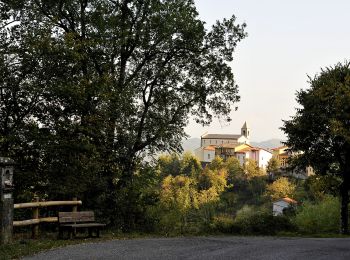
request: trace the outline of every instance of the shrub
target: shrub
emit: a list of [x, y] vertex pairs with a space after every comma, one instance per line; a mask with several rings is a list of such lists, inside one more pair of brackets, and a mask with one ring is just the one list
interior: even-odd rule
[[274, 235], [279, 232], [284, 231], [291, 231], [296, 230], [288, 217], [282, 216], [273, 216], [271, 212], [267, 212], [263, 210], [260, 210], [256, 208], [248, 206], [244, 206], [242, 209], [237, 212], [237, 215], [234, 221], [234, 228], [239, 231], [240, 234], [249, 234], [270, 235]]
[[297, 211], [295, 218], [295, 223], [298, 228], [300, 232], [307, 233], [335, 233], [339, 232], [339, 228], [340, 224], [339, 222], [340, 216], [340, 204], [338, 198], [328, 195], [322, 200], [315, 204], [307, 201]]
[[233, 233], [234, 221], [233, 216], [232, 216], [225, 214], [221, 214], [223, 215], [219, 215], [213, 218], [213, 220], [210, 226], [213, 231], [218, 231], [224, 233]]
[[267, 185], [266, 190], [266, 195], [273, 201], [281, 198], [288, 197], [292, 197], [293, 193], [295, 192], [296, 186], [287, 179], [289, 178], [284, 177], [280, 177], [282, 178], [279, 178], [271, 184]]

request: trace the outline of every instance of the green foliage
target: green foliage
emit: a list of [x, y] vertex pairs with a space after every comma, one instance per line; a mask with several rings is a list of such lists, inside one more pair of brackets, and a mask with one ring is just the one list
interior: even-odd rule
[[175, 153], [170, 154], [172, 155], [160, 155], [157, 161], [157, 166], [162, 177], [165, 177], [169, 175], [175, 176], [180, 174], [181, 172], [181, 162], [179, 156]]
[[[225, 190], [227, 186], [227, 172], [224, 168], [218, 169], [211, 169], [208, 167], [203, 170], [195, 167], [198, 164], [196, 159], [190, 154], [185, 155], [180, 160], [181, 169], [192, 169], [191, 171], [181, 170], [180, 174], [176, 173], [169, 175], [162, 180], [161, 187], [159, 193], [159, 203], [149, 209], [149, 216], [154, 219], [158, 219], [156, 229], [166, 234], [173, 233], [182, 233], [191, 232], [194, 230], [207, 230], [213, 218], [216, 214], [218, 205], [220, 201], [220, 196]], [[169, 155], [159, 158], [161, 167], [159, 169], [161, 177], [163, 174], [163, 169], [168, 169], [167, 165], [172, 165], [172, 158], [176, 158]]]
[[290, 222], [289, 218], [281, 216], [272, 216], [272, 212], [265, 209], [259, 209], [255, 207], [245, 206], [238, 211], [234, 220], [234, 230], [241, 234], [253, 234], [270, 235], [274, 235], [282, 231], [293, 231], [295, 226]]
[[314, 175], [315, 176], [310, 176], [305, 182], [304, 186], [309, 195], [310, 199], [316, 201], [323, 198], [326, 194], [336, 196], [339, 194], [339, 189], [341, 182], [340, 178], [335, 176], [329, 175], [324, 176]]
[[198, 185], [200, 190], [206, 190], [212, 188], [213, 188], [219, 193], [223, 192], [227, 185], [227, 173], [226, 169], [212, 170], [207, 167], [202, 172], [198, 177]]
[[245, 176], [248, 180], [253, 178], [255, 177], [259, 177], [266, 176], [266, 175], [265, 171], [258, 166], [256, 161], [252, 159], [247, 159], [243, 166], [244, 171], [245, 175]]
[[170, 175], [163, 180], [161, 189], [160, 194], [160, 202], [158, 207], [160, 216], [159, 225], [161, 231], [166, 233], [173, 232], [177, 232], [182, 233], [187, 231], [189, 226], [189, 215], [191, 210], [198, 208], [197, 195], [196, 185], [195, 180], [189, 177], [184, 176], [180, 175], [173, 177]]
[[277, 173], [277, 172], [280, 168], [280, 162], [274, 155], [269, 161], [267, 167], [267, 169], [266, 169], [268, 173]]
[[276, 180], [272, 183], [268, 185], [267, 186], [266, 191], [266, 195], [273, 201], [277, 200], [278, 199], [286, 197], [290, 197], [292, 198], [296, 188], [296, 185], [295, 185], [289, 181], [287, 177], [281, 177]]
[[196, 177], [202, 170], [202, 168], [200, 162], [192, 153], [188, 152], [182, 156], [182, 159], [180, 164], [181, 166], [180, 173], [186, 176], [191, 176]]
[[[15, 179], [16, 185], [16, 200], [37, 193], [51, 199], [63, 199], [77, 196], [92, 205], [101, 205], [111, 224], [119, 223], [120, 211], [127, 218], [127, 208], [133, 208], [141, 196], [135, 187], [144, 156], [152, 156], [158, 152], [181, 151], [181, 141], [186, 135], [184, 129], [191, 116], [200, 124], [209, 124], [214, 116], [220, 116], [228, 121], [231, 108], [239, 99], [238, 92], [230, 65], [236, 45], [246, 36], [245, 25], [236, 24], [235, 17], [218, 21], [209, 29], [205, 29], [192, 0], [174, 1], [149, 0], [143, 1], [85, 1], [79, 0], [65, 1], [9, 1], [1, 2], [0, 41], [0, 154], [10, 156], [18, 162]], [[198, 162], [184, 158], [184, 165], [179, 165], [180, 172], [189, 176], [198, 174], [200, 168]]]
[[190, 177], [196, 177], [201, 173], [202, 169], [201, 165], [198, 159], [191, 153], [187, 152], [181, 157], [174, 153], [169, 155], [162, 155], [158, 158], [157, 165], [159, 171], [161, 176], [165, 177], [169, 175], [175, 176], [180, 175], [184, 175]]
[[225, 167], [225, 163], [223, 159], [219, 156], [214, 156], [216, 157], [212, 160], [208, 166], [209, 169], [213, 170], [217, 170], [221, 169]]
[[234, 230], [234, 220], [233, 216], [225, 214], [221, 214], [219, 215], [214, 217], [212, 222], [210, 226], [212, 230], [217, 231], [224, 233], [227, 233], [232, 234]]
[[327, 195], [322, 200], [315, 203], [310, 202], [306, 201], [303, 205], [298, 208], [296, 216], [294, 221], [300, 232], [311, 234], [314, 233], [335, 233], [339, 232], [340, 224], [339, 220], [340, 218], [340, 213], [339, 209], [340, 205], [338, 198], [333, 196]]
[[284, 122], [282, 129], [286, 134], [288, 139], [285, 144], [294, 152], [298, 152], [294, 161], [297, 166], [304, 167], [310, 165], [316, 170], [316, 174], [323, 175], [336, 175], [340, 177], [341, 181], [339, 189], [342, 200], [341, 209], [341, 214], [342, 226], [341, 231], [344, 235], [349, 232], [348, 223], [348, 211], [350, 184], [350, 108], [350, 62], [345, 62], [344, 64], [338, 63], [333, 67], [322, 69], [321, 73], [310, 79], [310, 87], [305, 90], [300, 90], [297, 94], [297, 101], [301, 106], [290, 120]]
[[234, 185], [240, 181], [244, 178], [244, 171], [239, 161], [236, 157], [230, 157], [225, 161], [224, 166], [228, 173], [228, 184], [230, 185]]

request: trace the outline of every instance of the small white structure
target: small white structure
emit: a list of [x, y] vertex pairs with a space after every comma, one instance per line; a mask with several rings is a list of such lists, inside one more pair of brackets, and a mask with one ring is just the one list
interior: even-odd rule
[[286, 197], [281, 199], [280, 199], [274, 202], [273, 203], [273, 216], [283, 215], [283, 210], [289, 207], [297, 205], [297, 201], [294, 200], [290, 198]]

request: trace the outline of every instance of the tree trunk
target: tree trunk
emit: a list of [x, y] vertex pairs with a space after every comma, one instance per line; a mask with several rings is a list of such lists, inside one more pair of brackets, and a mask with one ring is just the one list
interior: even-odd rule
[[345, 182], [345, 180], [343, 180], [343, 184], [341, 186], [341, 234], [349, 234], [348, 221], [348, 211], [349, 195], [347, 186]]
[[341, 198], [341, 234], [349, 234], [348, 218], [349, 216], [348, 212], [349, 196], [349, 191], [350, 171], [350, 157], [348, 156], [347, 155], [345, 165], [345, 169], [342, 174], [343, 174], [343, 181], [340, 188]]

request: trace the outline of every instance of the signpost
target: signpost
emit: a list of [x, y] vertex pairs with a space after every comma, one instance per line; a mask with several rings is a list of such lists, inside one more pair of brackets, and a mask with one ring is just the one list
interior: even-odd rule
[[0, 244], [6, 244], [11, 243], [12, 239], [13, 227], [13, 210], [14, 206], [13, 193], [13, 175], [14, 161], [8, 158], [4, 157], [0, 157]]

